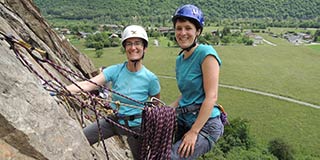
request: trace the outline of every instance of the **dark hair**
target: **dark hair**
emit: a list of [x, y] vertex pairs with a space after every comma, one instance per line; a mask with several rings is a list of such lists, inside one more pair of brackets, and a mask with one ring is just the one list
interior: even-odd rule
[[144, 49], [148, 47], [148, 42], [146, 40], [142, 39], [144, 45]]
[[188, 21], [195, 25], [196, 29], [201, 31], [202, 33], [202, 28], [198, 21], [192, 18], [185, 17], [181, 16], [177, 16], [174, 20], [173, 22], [174, 26], [175, 29], [176, 25], [176, 22], [179, 21], [184, 22]]

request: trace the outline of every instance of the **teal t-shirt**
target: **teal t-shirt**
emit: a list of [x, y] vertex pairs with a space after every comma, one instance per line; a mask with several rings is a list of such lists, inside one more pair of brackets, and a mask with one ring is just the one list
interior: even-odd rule
[[[183, 58], [185, 54], [180, 54], [176, 59], [176, 77], [179, 89], [182, 95], [182, 99], [178, 102], [180, 107], [184, 107], [193, 104], [202, 104], [205, 98], [205, 94], [203, 84], [203, 75], [201, 66], [206, 56], [214, 56], [218, 62], [220, 67], [222, 62], [219, 56], [213, 47], [210, 45], [199, 44], [197, 48], [194, 51], [191, 56], [186, 59]], [[210, 117], [217, 117], [220, 113], [219, 109], [215, 107], [212, 112]], [[195, 120], [196, 116], [191, 116], [194, 118], [188, 118], [188, 120], [193, 121]]]
[[[107, 82], [112, 82], [112, 90], [116, 92], [126, 96], [134, 100], [141, 102], [147, 102], [149, 97], [149, 96], [153, 96], [160, 93], [160, 84], [157, 76], [145, 67], [143, 66], [140, 70], [136, 72], [132, 72], [128, 70], [126, 66], [127, 62], [121, 64], [113, 65], [108, 67], [103, 70], [103, 73]], [[120, 106], [118, 113], [128, 116], [142, 113], [143, 110], [127, 106]], [[119, 101], [122, 103], [128, 104], [136, 106], [145, 107], [140, 104], [128, 99], [113, 93], [112, 98], [113, 101]], [[137, 126], [141, 124], [141, 118], [139, 118], [129, 122], [129, 126]], [[120, 124], [124, 124], [124, 120], [120, 120]], [[112, 107], [116, 108], [115, 104], [111, 103]]]

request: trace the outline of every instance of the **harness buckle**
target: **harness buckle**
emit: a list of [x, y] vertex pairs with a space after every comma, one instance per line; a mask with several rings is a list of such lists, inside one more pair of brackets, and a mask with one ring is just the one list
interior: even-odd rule
[[132, 116], [128, 116], [128, 120], [130, 121], [134, 120], [136, 116], [134, 115], [130, 115]]
[[142, 115], [141, 114], [137, 114], [128, 116], [123, 114], [118, 113], [117, 115], [116, 113], [116, 117], [117, 121], [122, 120], [124, 121], [125, 125], [125, 126], [130, 127], [129, 125], [129, 121], [132, 121], [139, 118], [142, 118]]
[[129, 121], [139, 118], [143, 117], [142, 116], [141, 114], [129, 115], [130, 116], [122, 114], [119, 113], [115, 115], [119, 118], [117, 119], [127, 120], [131, 120]]

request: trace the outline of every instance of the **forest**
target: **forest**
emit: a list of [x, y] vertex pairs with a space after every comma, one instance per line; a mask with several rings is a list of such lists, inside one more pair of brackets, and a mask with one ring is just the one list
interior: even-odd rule
[[72, 21], [83, 21], [101, 24], [112, 24], [125, 25], [134, 23], [146, 26], [167, 26], [171, 25], [171, 18], [176, 8], [184, 4], [190, 3], [198, 6], [204, 12], [207, 26], [212, 25], [219, 25], [232, 24], [238, 26], [249, 23], [254, 23], [261, 25], [275, 27], [285, 27], [316, 28], [320, 26], [320, 0], [314, 0], [307, 1], [301, 0], [216, 0], [199, 0], [195, 1], [177, 0], [163, 0], [159, 1], [151, 0], [135, 0], [129, 1], [115, 0], [111, 1], [99, 0], [78, 0], [74, 1], [68, 0], [33, 0], [48, 21], [54, 22], [67, 20]]

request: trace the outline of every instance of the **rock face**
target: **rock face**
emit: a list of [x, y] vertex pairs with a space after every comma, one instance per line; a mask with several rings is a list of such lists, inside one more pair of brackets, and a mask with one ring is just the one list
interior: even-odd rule
[[[101, 147], [91, 147], [83, 134], [82, 129], [79, 123], [69, 115], [62, 103], [57, 103], [57, 99], [49, 95], [48, 91], [43, 88], [42, 81], [24, 65], [17, 59], [15, 53], [9, 47], [11, 46], [4, 40], [0, 40], [0, 113], [0, 159], [17, 159], [30, 160], [34, 159], [71, 160], [107, 159], [105, 154]], [[94, 67], [90, 60], [84, 55], [80, 53], [71, 45], [66, 41], [61, 39], [49, 26], [31, 0], [0, 0], [0, 32], [9, 34], [47, 52], [49, 59], [62, 66], [71, 69], [88, 78], [94, 69]], [[107, 141], [108, 154], [110, 159], [128, 159], [126, 147], [121, 147], [117, 140], [114, 138]], [[19, 51], [39, 74], [46, 78], [50, 78], [43, 69], [30, 55], [26, 50], [20, 47]], [[66, 84], [67, 82], [57, 71], [49, 66], [49, 72]]]

